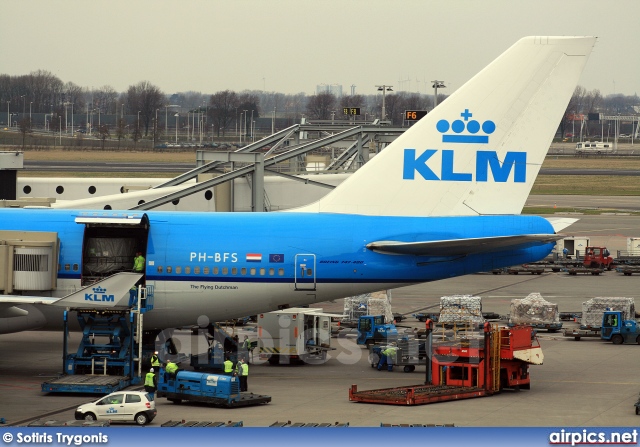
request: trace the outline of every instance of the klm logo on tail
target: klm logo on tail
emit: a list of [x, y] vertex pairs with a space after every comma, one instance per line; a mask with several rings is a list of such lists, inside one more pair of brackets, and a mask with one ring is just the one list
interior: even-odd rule
[[[440, 151], [436, 149], [427, 149], [417, 156], [416, 149], [404, 149], [403, 180], [414, 180], [416, 172], [426, 180], [435, 181], [448, 181], [469, 182], [473, 181], [482, 182], [489, 182], [489, 170], [495, 182], [506, 182], [513, 168], [515, 183], [526, 183], [526, 152], [507, 152], [502, 163], [499, 158], [496, 151], [477, 151], [475, 155], [475, 172], [454, 172], [454, 163], [456, 152], [466, 155], [459, 150], [444, 149]], [[461, 115], [463, 120], [458, 119], [452, 122], [442, 119], [436, 124], [436, 128], [442, 135], [442, 143], [469, 144], [489, 144], [489, 135], [495, 131], [496, 127], [495, 123], [489, 119], [481, 124], [475, 120], [470, 120], [473, 114], [466, 109]], [[437, 166], [429, 166], [428, 162], [437, 152], [441, 152], [441, 165], [438, 173]], [[484, 134], [479, 134], [481, 129]], [[448, 133], [451, 129], [452, 133]]]
[[115, 302], [115, 296], [106, 294], [108, 290], [99, 286], [92, 289], [94, 293], [85, 293], [85, 301], [104, 302]]

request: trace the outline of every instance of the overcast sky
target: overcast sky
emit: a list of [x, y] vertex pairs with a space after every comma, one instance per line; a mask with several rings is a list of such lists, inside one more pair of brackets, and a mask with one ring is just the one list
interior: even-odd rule
[[375, 85], [387, 84], [398, 90], [433, 93], [429, 80], [444, 80], [450, 94], [521, 37], [532, 35], [595, 35], [600, 37], [579, 83], [588, 90], [599, 89], [604, 96], [613, 93], [634, 94], [640, 90], [640, 0], [417, 0], [393, 1], [371, 0], [0, 0], [0, 74], [21, 75], [40, 69], [52, 72], [64, 82], [70, 81], [84, 87], [112, 86], [117, 92], [146, 79], [166, 93], [193, 91], [209, 93], [227, 89], [239, 91], [244, 89], [313, 94], [317, 84], [341, 84], [346, 95], [354, 84], [358, 94], [375, 94]]

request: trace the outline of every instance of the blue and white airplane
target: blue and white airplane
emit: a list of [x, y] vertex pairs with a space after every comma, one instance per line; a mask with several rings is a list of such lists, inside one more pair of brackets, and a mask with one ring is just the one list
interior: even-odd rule
[[[142, 251], [146, 259], [144, 282], [154, 290], [154, 309], [146, 314], [144, 327], [159, 329], [201, 324], [203, 320], [216, 321], [494, 269], [539, 260], [552, 251], [559, 230], [573, 221], [552, 222], [537, 216], [519, 216], [595, 41], [594, 37], [524, 37], [320, 201], [289, 212], [257, 213], [203, 213], [44, 209], [0, 209], [0, 240], [9, 240], [9, 250], [0, 251], [0, 260], [29, 275], [52, 271], [52, 283], [42, 287], [35, 280], [19, 286], [3, 285], [5, 295], [0, 296], [0, 333], [62, 326], [61, 308], [68, 307], [112, 306], [128, 296], [127, 289], [140, 275], [116, 275], [119, 290], [110, 282], [82, 288], [93, 280], [131, 267], [136, 251]], [[50, 256], [29, 249], [46, 239]]]

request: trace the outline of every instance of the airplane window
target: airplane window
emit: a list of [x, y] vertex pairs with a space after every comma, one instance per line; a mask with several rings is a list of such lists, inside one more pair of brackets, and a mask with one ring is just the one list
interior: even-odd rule
[[269, 276], [274, 276], [275, 272], [275, 269], [274, 268], [270, 268], [269, 271]]
[[266, 272], [267, 271], [263, 268], [261, 268], [260, 271], [260, 276], [264, 276]]
[[213, 269], [213, 273], [214, 275], [218, 275], [219, 273], [219, 269], [218, 267], [214, 267]]
[[312, 275], [313, 277], [313, 270], [311, 269], [307, 269], [307, 276], [311, 277]]
[[247, 269], [245, 268], [241, 268], [241, 275], [243, 275], [243, 276], [247, 274]]
[[191, 268], [187, 266], [186, 268], [185, 266], [185, 274], [190, 274], [191, 272]]
[[278, 275], [280, 276], [284, 276], [284, 270], [285, 269], [281, 268], [279, 269], [278, 270]]
[[182, 268], [181, 266], [177, 266], [175, 269], [175, 273], [177, 274], [181, 274], [182, 272]]
[[223, 275], [227, 275], [228, 273], [228, 267], [223, 267], [222, 269], [222, 273]]
[[250, 270], [250, 274], [251, 276], [255, 276], [256, 274], [256, 268], [251, 268]]
[[163, 271], [163, 267], [162, 266], [158, 266], [157, 268], [157, 272], [160, 273], [164, 272]]
[[200, 267], [196, 266], [195, 268], [194, 266], [194, 274], [200, 274]]
[[232, 273], [232, 275], [237, 275], [237, 268], [235, 267], [233, 267], [231, 271]]
[[70, 269], [70, 264], [65, 264], [64, 270], [65, 269], [67, 271], [71, 270]]
[[[210, 271], [209, 267], [204, 267], [204, 269], [203, 273], [205, 274], [209, 274], [210, 272]], [[198, 270], [199, 270], [199, 268], [195, 268]], [[199, 273], [197, 270], [196, 273]]]
[[172, 268], [171, 266], [167, 266], [166, 271], [168, 273], [172, 273]]
[[80, 268], [79, 267], [78, 264], [74, 264], [73, 266], [73, 270], [76, 271]]

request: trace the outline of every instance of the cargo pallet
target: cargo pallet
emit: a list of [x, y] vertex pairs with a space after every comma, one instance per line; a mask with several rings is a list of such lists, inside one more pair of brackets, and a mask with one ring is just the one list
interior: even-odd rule
[[285, 422], [276, 422], [270, 425], [269, 427], [281, 428], [286, 427], [294, 428], [301, 427], [349, 427], [349, 423], [343, 423], [339, 422], [331, 423], [302, 422], [297, 422], [293, 423], [290, 421]]
[[630, 276], [635, 273], [639, 273], [640, 275], [640, 265], [624, 265], [626, 266], [621, 266], [616, 268], [615, 270], [620, 273], [624, 274], [626, 276]]
[[161, 424], [161, 427], [188, 427], [192, 428], [199, 427], [207, 427], [211, 428], [222, 427], [243, 427], [243, 421], [239, 421], [235, 422], [233, 421], [223, 422], [201, 421], [171, 421], [171, 420]]
[[604, 273], [604, 269], [600, 268], [578, 267], [569, 267], [571, 268], [566, 268], [562, 270], [564, 271], [570, 275], [587, 274], [596, 275], [596, 276], [602, 274], [600, 273]]
[[53, 393], [76, 393], [99, 394], [108, 394], [125, 388], [131, 385], [131, 381], [130, 377], [123, 376], [99, 375], [67, 375], [42, 383], [41, 388], [42, 392]]
[[423, 385], [382, 389], [365, 391], [357, 391], [357, 385], [353, 385], [349, 391], [349, 400], [359, 402], [376, 403], [398, 405], [419, 405], [454, 400], [482, 397], [488, 395], [488, 391], [482, 388], [440, 385]]

